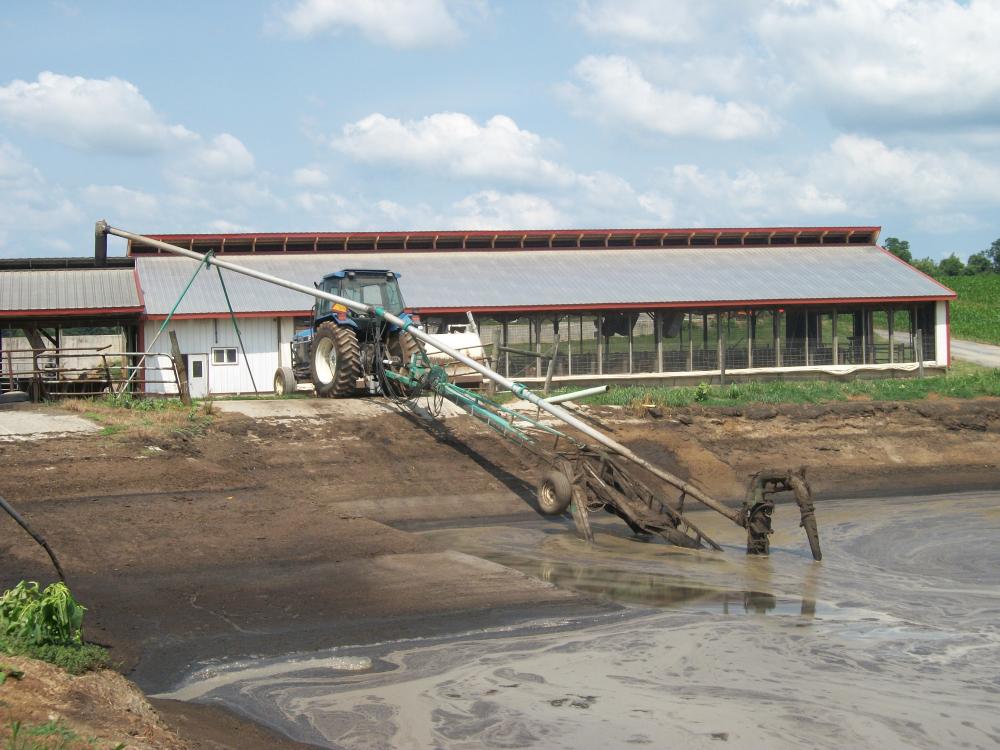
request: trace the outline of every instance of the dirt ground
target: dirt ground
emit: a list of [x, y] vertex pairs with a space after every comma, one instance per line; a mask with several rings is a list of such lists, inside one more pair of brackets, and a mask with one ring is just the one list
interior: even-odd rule
[[[284, 416], [219, 415], [206, 435], [156, 439], [90, 435], [0, 444], [0, 492], [49, 539], [60, 557], [75, 595], [91, 608], [84, 625], [87, 639], [107, 645], [123, 672], [149, 694], [168, 689], [194, 664], [221, 657], [249, 657], [495, 625], [524, 616], [602, 607], [544, 583], [473, 557], [443, 550], [405, 530], [411, 523], [534, 514], [534, 462], [470, 420], [453, 417], [441, 426], [375, 402], [360, 412], [339, 402], [309, 400]], [[641, 454], [729, 503], [741, 499], [748, 475], [762, 468], [806, 467], [816, 497], [874, 496], [998, 487], [1000, 478], [1000, 399], [898, 403], [853, 402], [822, 406], [681, 409], [637, 415], [611, 408], [588, 410], [587, 417]], [[156, 708], [184, 747], [278, 747], [277, 740], [235, 716], [207, 707], [161, 701]], [[51, 567], [42, 553], [7, 516], [0, 517], [0, 588], [24, 579], [51, 580]], [[110, 731], [102, 736], [128, 742], [129, 738]]]

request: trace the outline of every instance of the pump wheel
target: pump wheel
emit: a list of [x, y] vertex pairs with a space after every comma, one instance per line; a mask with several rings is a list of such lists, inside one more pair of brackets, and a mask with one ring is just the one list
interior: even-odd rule
[[542, 512], [547, 515], [561, 515], [569, 506], [572, 500], [572, 487], [570, 481], [562, 471], [552, 470], [544, 476], [538, 486], [537, 493], [538, 504]]
[[329, 321], [321, 324], [316, 330], [311, 344], [310, 359], [310, 373], [317, 395], [324, 397], [344, 397], [352, 395], [356, 391], [357, 381], [361, 374], [361, 356], [356, 334], [352, 328], [345, 326], [338, 326]]
[[274, 391], [276, 395], [282, 396], [295, 393], [297, 389], [297, 382], [293, 370], [288, 367], [279, 367], [276, 371], [274, 378]]

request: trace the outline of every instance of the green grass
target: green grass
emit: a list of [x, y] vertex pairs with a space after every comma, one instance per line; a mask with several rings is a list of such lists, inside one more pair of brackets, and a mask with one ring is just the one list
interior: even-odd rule
[[15, 638], [10, 636], [0, 635], [0, 653], [37, 659], [57, 666], [72, 674], [77, 675], [85, 672], [110, 667], [108, 651], [97, 644], [62, 645], [37, 644], [25, 639]]
[[954, 338], [970, 340], [993, 344], [1000, 344], [1000, 274], [990, 273], [970, 276], [942, 277], [941, 282], [954, 290], [959, 296], [951, 305], [951, 331]]
[[[3, 750], [97, 750], [102, 746], [95, 737], [88, 738], [80, 735], [57, 718], [39, 725], [27, 725], [20, 721], [11, 719], [6, 726], [9, 736], [3, 740]], [[112, 750], [123, 750], [125, 743], [117, 743]]]
[[704, 384], [696, 386], [612, 386], [606, 393], [584, 399], [583, 403], [628, 406], [650, 404], [661, 406], [680, 407], [698, 404], [713, 406], [729, 406], [755, 404], [820, 403], [851, 400], [891, 401], [924, 399], [933, 396], [956, 398], [1000, 397], [1000, 370], [974, 367], [964, 367], [948, 375], [923, 378], [860, 380], [844, 382], [830, 381], [783, 381], [751, 382], [721, 386]]

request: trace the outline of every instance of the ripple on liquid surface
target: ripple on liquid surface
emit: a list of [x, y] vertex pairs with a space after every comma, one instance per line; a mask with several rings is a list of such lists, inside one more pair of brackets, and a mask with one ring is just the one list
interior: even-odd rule
[[[1000, 742], [1000, 532], [999, 493], [936, 498], [822, 503], [817, 508], [825, 560], [814, 564], [792, 507], [778, 506], [771, 558], [747, 558], [738, 544], [721, 554], [692, 552], [627, 538], [619, 525], [599, 525], [597, 544], [589, 548], [565, 529], [545, 524], [430, 531], [442, 544], [505, 564], [569, 589], [627, 604], [623, 613], [565, 622], [539, 622], [494, 632], [337, 649], [329, 653], [214, 667], [211, 674], [194, 675], [173, 696], [218, 701], [304, 741], [344, 748], [496, 747], [589, 748], [646, 745], [688, 747], [996, 747]], [[741, 531], [706, 513], [697, 520], [714, 537], [734, 541]]]

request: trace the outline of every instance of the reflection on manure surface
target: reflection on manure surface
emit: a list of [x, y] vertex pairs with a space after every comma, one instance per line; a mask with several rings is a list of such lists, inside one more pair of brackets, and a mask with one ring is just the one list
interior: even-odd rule
[[[604, 527], [592, 549], [547, 524], [430, 531], [442, 545], [487, 557], [580, 592], [628, 604], [622, 611], [568, 622], [538, 621], [513, 629], [336, 649], [324, 654], [215, 668], [210, 676], [193, 675], [175, 696], [221, 702], [302, 740], [330, 747], [363, 748], [487, 747], [598, 748], [646, 744], [677, 747], [824, 748], [996, 747], [1000, 742], [1000, 515], [996, 511], [1000, 493], [947, 497], [826, 503], [817, 508], [827, 558], [814, 564], [792, 514], [778, 512], [771, 558], [750, 559], [736, 546], [722, 554], [682, 552], [659, 544], [639, 544]], [[707, 514], [698, 521], [721, 539], [732, 533]], [[360, 659], [371, 659], [371, 670], [346, 671]], [[341, 668], [315, 662], [336, 657]]]

